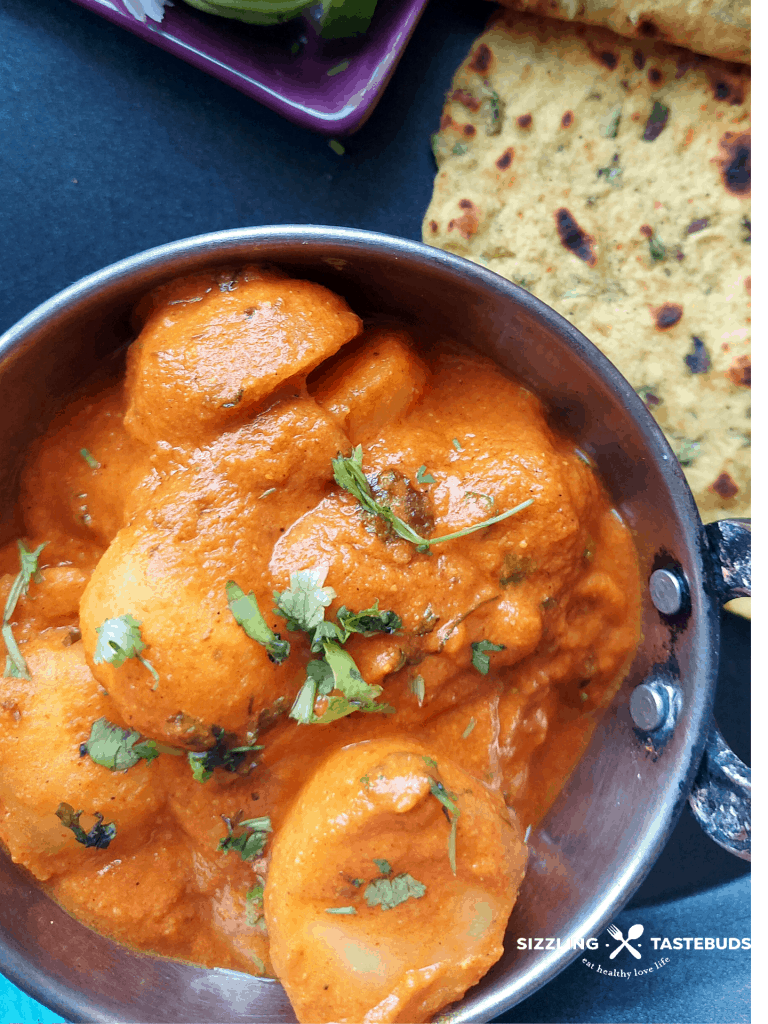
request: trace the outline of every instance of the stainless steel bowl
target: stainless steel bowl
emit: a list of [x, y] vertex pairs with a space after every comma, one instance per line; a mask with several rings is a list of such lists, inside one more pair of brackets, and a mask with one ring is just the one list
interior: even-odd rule
[[[359, 315], [390, 315], [426, 331], [459, 338], [496, 359], [549, 403], [554, 420], [592, 457], [622, 516], [633, 530], [643, 572], [643, 639], [625, 682], [599, 726], [590, 747], [543, 823], [532, 836], [530, 867], [510, 922], [505, 955], [450, 1014], [451, 1022], [488, 1021], [547, 982], [577, 955], [578, 949], [517, 950], [517, 937], [597, 936], [634, 892], [660, 853], [687, 798], [716, 840], [743, 856], [748, 854], [748, 772], [723, 745], [710, 717], [719, 647], [719, 603], [748, 591], [747, 525], [734, 521], [703, 528], [682, 471], [644, 404], [608, 360], [576, 329], [529, 293], [479, 266], [421, 244], [356, 230], [316, 227], [262, 227], [205, 235], [153, 249], [87, 277], [40, 306], [0, 340], [0, 467], [6, 532], [15, 496], [15, 477], [24, 447], [98, 361], [131, 339], [130, 311], [145, 293], [167, 279], [216, 265], [262, 260], [318, 281], [344, 296]], [[280, 984], [225, 970], [207, 970], [128, 951], [73, 921], [4, 856], [0, 855], [0, 968], [12, 981], [71, 1021], [126, 1022], [286, 1022], [294, 1019]]]

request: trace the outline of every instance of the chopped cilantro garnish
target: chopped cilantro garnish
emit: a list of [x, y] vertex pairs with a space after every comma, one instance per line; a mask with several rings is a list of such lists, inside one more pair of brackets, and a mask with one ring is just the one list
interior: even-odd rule
[[91, 469], [96, 470], [102, 467], [101, 465], [86, 448], [81, 448], [79, 453]]
[[246, 595], [234, 581], [228, 580], [225, 587], [229, 608], [235, 620], [249, 637], [264, 646], [270, 660], [277, 664], [282, 664], [290, 654], [290, 643], [282, 639], [268, 627], [261, 613], [253, 591]]
[[263, 907], [264, 882], [260, 879], [246, 894], [246, 923], [251, 927], [259, 927], [264, 923]]
[[380, 906], [382, 910], [390, 910], [411, 898], [416, 899], [423, 897], [426, 891], [426, 886], [415, 879], [407, 872], [391, 878], [380, 878], [369, 883], [364, 891], [364, 896], [369, 907]]
[[460, 452], [464, 450], [457, 438], [453, 438], [452, 443], [456, 451]]
[[305, 630], [310, 631], [314, 629], [323, 621], [325, 610], [337, 595], [332, 588], [323, 586], [328, 570], [327, 566], [291, 573], [289, 589], [282, 592], [274, 591], [273, 595], [276, 605], [274, 611], [286, 619], [287, 628], [291, 631]]
[[342, 606], [337, 613], [337, 618], [345, 633], [343, 643], [351, 633], [359, 633], [366, 637], [370, 637], [378, 633], [391, 634], [402, 628], [402, 620], [393, 610], [379, 611], [377, 599], [372, 607], [356, 613]]
[[472, 651], [472, 664], [482, 675], [487, 675], [490, 667], [490, 660], [487, 652], [500, 651], [505, 649], [505, 645], [499, 645], [487, 640], [471, 643]]
[[391, 508], [377, 501], [374, 496], [370, 484], [362, 470], [362, 446], [358, 445], [349, 457], [339, 456], [332, 460], [335, 480], [342, 488], [354, 496], [365, 510], [384, 519], [398, 536], [416, 545], [418, 552], [428, 552], [431, 545], [463, 537], [506, 519], [530, 506], [534, 499], [528, 499], [512, 509], [483, 522], [450, 534], [428, 539], [420, 536], [406, 523], [392, 512]]
[[333, 908], [326, 908], [325, 912], [329, 914], [344, 915], [356, 915], [357, 911], [354, 907], [350, 906], [345, 907]]
[[213, 774], [215, 768], [221, 768], [232, 773], [236, 772], [248, 754], [263, 749], [261, 745], [250, 745], [227, 748], [225, 740], [225, 734], [222, 729], [214, 727], [213, 732], [216, 738], [215, 745], [207, 751], [199, 752], [189, 752], [187, 756], [194, 780], [204, 784]]
[[427, 767], [437, 770], [438, 766], [436, 760], [429, 756], [423, 756], [423, 760]]
[[476, 725], [476, 721], [474, 717], [471, 717], [469, 722], [464, 730], [462, 734], [462, 739], [467, 739], [474, 729]]
[[382, 876], [387, 876], [391, 874], [392, 870], [391, 866], [387, 860], [374, 858], [373, 862], [379, 870]]
[[61, 802], [55, 813], [65, 827], [72, 831], [76, 840], [87, 848], [106, 849], [116, 835], [116, 827], [114, 823], [103, 824], [103, 814], [94, 811], [96, 822], [87, 834], [80, 824], [80, 816], [84, 813], [82, 810], [75, 812], [73, 807], [69, 803]]
[[94, 663], [109, 662], [117, 668], [122, 666], [127, 659], [135, 657], [149, 670], [155, 680], [154, 690], [159, 682], [159, 675], [152, 665], [140, 654], [146, 647], [141, 635], [141, 622], [135, 619], [129, 612], [119, 617], [105, 620], [96, 630], [98, 639], [93, 659]]
[[434, 477], [426, 469], [426, 465], [422, 464], [417, 471], [416, 480], [419, 483], [435, 483], [436, 481]]
[[613, 139], [617, 136], [623, 108], [619, 105], [614, 107], [605, 115], [600, 124], [600, 133], [603, 137]]
[[460, 814], [456, 795], [446, 790], [442, 783], [430, 777], [430, 790], [432, 794], [442, 805], [449, 819], [451, 827], [448, 842], [449, 861], [453, 874], [456, 875], [456, 842], [457, 824]]
[[264, 498], [277, 491], [277, 487], [273, 487], [267, 489], [259, 495], [259, 499]]
[[218, 842], [217, 850], [224, 852], [238, 852], [243, 861], [249, 861], [261, 855], [272, 830], [271, 822], [269, 817], [263, 817], [238, 821], [233, 821], [222, 815], [224, 821], [227, 827], [227, 835]]
[[425, 681], [421, 675], [417, 675], [409, 681], [409, 688], [416, 697], [420, 706], [423, 704], [425, 697]]
[[184, 752], [158, 743], [154, 740], [141, 740], [140, 733], [134, 730], [126, 730], [102, 717], [93, 722], [88, 740], [84, 745], [85, 751], [95, 763], [112, 771], [124, 771], [134, 766], [143, 758], [149, 763], [163, 753], [169, 753], [178, 756]]
[[13, 635], [10, 622], [21, 594], [27, 595], [32, 580], [39, 583], [42, 578], [39, 571], [39, 556], [46, 543], [41, 544], [31, 553], [20, 539], [17, 543], [20, 560], [20, 570], [11, 585], [4, 610], [1, 631], [7, 652], [7, 656], [3, 676], [9, 678], [30, 679], [28, 667]]

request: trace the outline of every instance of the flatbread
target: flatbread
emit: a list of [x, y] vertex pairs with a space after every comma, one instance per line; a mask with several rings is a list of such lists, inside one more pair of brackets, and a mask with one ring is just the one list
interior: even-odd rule
[[494, 18], [455, 75], [433, 145], [439, 169], [423, 228], [424, 241], [479, 262], [532, 292], [572, 322], [609, 357], [642, 396], [681, 461], [704, 521], [749, 514], [750, 486], [750, 176], [749, 69], [720, 62], [651, 40], [631, 41], [598, 28], [504, 12]]
[[642, 4], [635, 0], [498, 0], [507, 8], [563, 20], [602, 26], [626, 37], [657, 40], [676, 44], [698, 53], [715, 56], [728, 61], [750, 63], [751, 8], [749, 0], [642, 0]]

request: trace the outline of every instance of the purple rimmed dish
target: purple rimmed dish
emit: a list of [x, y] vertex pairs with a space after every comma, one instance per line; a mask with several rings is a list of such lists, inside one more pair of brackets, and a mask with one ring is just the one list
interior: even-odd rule
[[[587, 937], [599, 934], [633, 894], [661, 851], [687, 799], [715, 841], [741, 856], [749, 855], [748, 771], [725, 747], [710, 716], [719, 655], [719, 605], [749, 590], [748, 527], [734, 520], [703, 527], [680, 466], [641, 400], [606, 358], [574, 327], [526, 291], [483, 268], [422, 244], [352, 229], [290, 226], [241, 229], [196, 237], [147, 251], [81, 280], [36, 309], [0, 339], [0, 440], [6, 458], [0, 469], [8, 511], [13, 504], [15, 472], [29, 440], [101, 359], [131, 340], [130, 313], [140, 298], [163, 281], [207, 268], [265, 261], [340, 293], [361, 316], [385, 316], [467, 342], [513, 374], [547, 402], [556, 421], [592, 459], [620, 514], [633, 531], [642, 572], [642, 639], [627, 676], [558, 799], [530, 839], [530, 865], [508, 927], [504, 955], [479, 984], [444, 1015], [453, 1022], [488, 1021], [541, 987], [580, 953], [578, 948], [520, 949], [516, 939], [527, 936]], [[280, 984], [226, 970], [209, 970], [133, 952], [75, 922], [5, 857], [0, 856], [0, 968], [13, 982], [72, 1021], [123, 1022], [285, 1022], [295, 1019]]]
[[139, 20], [122, 0], [73, 0], [79, 4], [221, 80], [301, 126], [327, 135], [340, 136], [351, 134], [362, 126], [379, 100], [426, 5], [427, 0], [380, 0], [368, 31], [362, 36], [347, 40], [323, 42], [305, 18], [271, 30], [204, 13], [178, 0], [173, 7], [165, 8], [162, 21]]

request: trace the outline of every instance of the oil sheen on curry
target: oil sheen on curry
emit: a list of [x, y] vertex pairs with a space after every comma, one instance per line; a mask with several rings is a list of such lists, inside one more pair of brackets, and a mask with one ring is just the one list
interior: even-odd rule
[[7, 660], [0, 686], [0, 836], [8, 851], [75, 917], [128, 946], [194, 962], [280, 978], [300, 1022], [420, 1022], [463, 995], [496, 962], [527, 861], [526, 832], [551, 804], [623, 676], [638, 639], [639, 578], [633, 542], [586, 458], [550, 427], [542, 402], [492, 363], [452, 341], [417, 342], [398, 326], [366, 326], [339, 295], [273, 269], [250, 268], [192, 276], [163, 286], [140, 304], [125, 377], [103, 377], [69, 405], [27, 458], [19, 511], [19, 540], [1, 549], [0, 595]]

